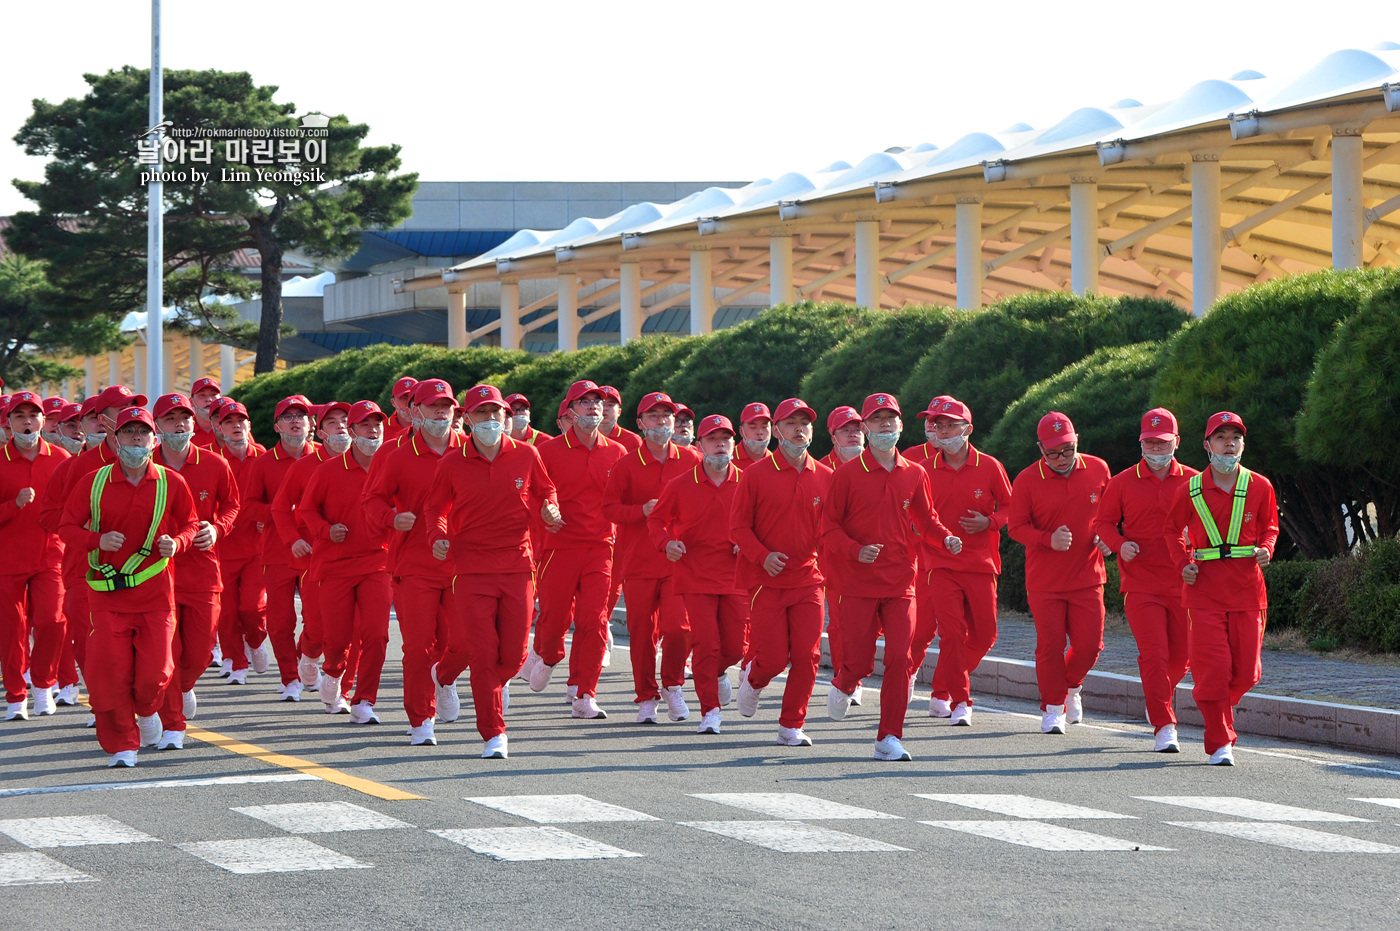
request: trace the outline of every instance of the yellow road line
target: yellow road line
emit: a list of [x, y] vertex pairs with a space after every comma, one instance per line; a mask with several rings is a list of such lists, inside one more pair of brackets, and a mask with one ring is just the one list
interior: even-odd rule
[[325, 781], [346, 787], [382, 800], [421, 800], [425, 797], [345, 773], [318, 763], [271, 751], [191, 724], [187, 726], [186, 735], [234, 753], [250, 757], [269, 764], [295, 770], [315, 776]]

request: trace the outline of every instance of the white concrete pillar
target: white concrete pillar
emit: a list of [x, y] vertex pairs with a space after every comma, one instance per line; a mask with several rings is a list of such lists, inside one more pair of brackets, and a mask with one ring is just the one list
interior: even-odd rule
[[84, 399], [97, 395], [97, 384], [98, 378], [96, 369], [97, 363], [96, 357], [90, 355], [85, 357], [84, 362], [85, 373], [84, 392]]
[[232, 390], [236, 383], [237, 371], [237, 366], [234, 347], [227, 345], [220, 345], [220, 387], [225, 394]]
[[770, 239], [770, 307], [793, 303], [795, 296], [793, 274], [793, 237], [789, 234], [775, 234]]
[[1100, 255], [1098, 239], [1098, 194], [1096, 181], [1092, 179], [1081, 180], [1073, 179], [1070, 188], [1071, 221], [1071, 281], [1073, 293], [1083, 295], [1098, 290]]
[[620, 264], [620, 341], [622, 345], [640, 337], [643, 320], [641, 285], [641, 268], [639, 262], [631, 261]]
[[578, 349], [578, 337], [580, 328], [578, 313], [578, 293], [579, 285], [576, 273], [572, 272], [558, 274], [558, 350], [563, 351], [572, 351]]
[[712, 284], [712, 255], [708, 249], [692, 249], [690, 253], [690, 323], [692, 335], [707, 334], [712, 332], [715, 307]]
[[148, 347], [140, 342], [133, 344], [134, 366], [134, 384], [131, 386], [136, 394], [147, 394], [146, 387], [149, 373], [146, 365]]
[[466, 328], [466, 291], [448, 290], [447, 341], [448, 349], [465, 349], [469, 343], [469, 339]]
[[979, 197], [959, 197], [955, 210], [956, 230], [956, 276], [957, 308], [962, 309], [976, 309], [982, 306], [983, 264], [982, 255], [982, 207]]
[[205, 376], [204, 355], [204, 345], [201, 339], [192, 335], [189, 339], [190, 369], [189, 379], [191, 391], [194, 383]]
[[61, 396], [66, 399], [71, 400], [73, 383], [71, 378], [64, 378], [61, 384]]
[[119, 385], [123, 383], [121, 374], [122, 368], [122, 353], [116, 352], [108, 352], [108, 377], [107, 386]]
[[519, 282], [513, 281], [501, 281], [500, 286], [500, 328], [501, 348], [515, 350], [521, 349], [520, 298]]
[[880, 241], [879, 222], [875, 220], [858, 220], [855, 224], [856, 305], [872, 309], [879, 309], [882, 286], [880, 268]]
[[1363, 140], [1359, 131], [1335, 129], [1331, 147], [1332, 169], [1332, 265], [1334, 269], [1358, 268], [1363, 264], [1364, 205], [1362, 199], [1363, 169]]
[[1219, 295], [1222, 245], [1219, 155], [1212, 153], [1193, 153], [1191, 175], [1192, 219], [1192, 271], [1193, 315], [1202, 318]]
[[166, 394], [174, 392], [174, 341], [166, 338], [161, 345], [161, 375], [162, 383], [157, 394]]

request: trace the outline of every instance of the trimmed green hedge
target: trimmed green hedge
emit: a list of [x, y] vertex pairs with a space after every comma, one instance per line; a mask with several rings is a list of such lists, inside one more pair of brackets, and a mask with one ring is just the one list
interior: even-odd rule
[[1400, 652], [1400, 541], [1392, 537], [1361, 546], [1353, 552], [1327, 560], [1286, 560], [1272, 563], [1264, 571], [1269, 594], [1268, 626], [1277, 629], [1298, 629], [1312, 646], [1324, 651], [1340, 645], [1370, 651]]
[[[634, 412], [643, 395], [659, 389], [671, 375], [675, 373], [689, 357], [711, 338], [707, 335], [671, 338], [659, 344], [655, 355], [638, 365], [629, 375], [625, 387], [617, 385], [622, 391], [624, 412]], [[678, 397], [672, 400], [691, 406], [688, 398]]]

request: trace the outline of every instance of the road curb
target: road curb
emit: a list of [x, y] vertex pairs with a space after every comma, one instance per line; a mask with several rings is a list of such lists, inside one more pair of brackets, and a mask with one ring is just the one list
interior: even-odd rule
[[[1400, 711], [1262, 694], [1251, 692], [1235, 708], [1235, 729], [1240, 733], [1305, 742], [1339, 748], [1400, 756]], [[1140, 678], [1094, 671], [1085, 680], [1082, 695], [1085, 708], [1128, 719], [1144, 719], [1146, 710]], [[987, 656], [971, 676], [972, 694], [1039, 701], [1034, 662]], [[1179, 686], [1176, 703], [1178, 719], [1182, 724], [1199, 727], [1203, 723], [1188, 686]], [[930, 648], [917, 675], [918, 683], [931, 683], [939, 651]], [[883, 675], [883, 641], [877, 644], [875, 675]], [[831, 666], [827, 638], [822, 634], [822, 666]]]

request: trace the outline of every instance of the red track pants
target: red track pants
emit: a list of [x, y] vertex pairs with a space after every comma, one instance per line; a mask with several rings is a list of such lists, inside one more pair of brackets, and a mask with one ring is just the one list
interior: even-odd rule
[[1035, 653], [1036, 672], [1042, 708], [1065, 705], [1068, 688], [1080, 687], [1102, 651], [1105, 613], [1102, 586], [1067, 592], [1027, 592], [1028, 602], [1033, 616], [1037, 638]]
[[220, 605], [216, 595], [211, 593], [207, 601], [200, 603], [176, 603], [176, 620], [171, 643], [173, 671], [159, 711], [164, 731], [186, 730], [182, 693], [193, 688], [210, 663], [217, 630]]
[[232, 661], [233, 670], [248, 668], [249, 663], [243, 647], [257, 648], [267, 637], [266, 603], [261, 559], [257, 556], [237, 562], [221, 561], [220, 566], [223, 587], [220, 602], [218, 638], [224, 659]]
[[911, 672], [919, 668], [936, 631], [939, 641], [939, 651], [932, 687], [934, 696], [949, 702], [955, 707], [961, 703], [973, 704], [970, 693], [970, 676], [997, 640], [997, 609], [996, 576], [991, 573], [958, 572], [946, 569], [934, 569], [925, 572], [924, 601], [918, 604], [914, 643], [911, 649]]
[[[277, 665], [282, 685], [288, 685], [298, 678], [297, 664], [299, 660], [296, 637], [297, 618], [295, 600], [302, 572], [286, 564], [263, 564], [263, 583], [266, 594], [266, 623], [267, 633]], [[306, 611], [305, 602], [306, 596], [303, 591], [303, 615]]]
[[[26, 575], [0, 575], [0, 669], [8, 702], [21, 702], [27, 699], [28, 689], [24, 681], [24, 672], [28, 667], [34, 688], [50, 688], [57, 684], [58, 667], [66, 634], [66, 626], [62, 612], [63, 589], [59, 567], [51, 567]], [[29, 649], [29, 634], [33, 634], [33, 650]]]
[[688, 602], [674, 592], [670, 578], [643, 579], [627, 579], [623, 584], [623, 592], [626, 598], [628, 632], [636, 703], [661, 698], [656, 675], [658, 641], [661, 645], [661, 686], [684, 686], [686, 660], [691, 650], [691, 632], [687, 622]]
[[380, 570], [364, 576], [324, 578], [320, 583], [320, 606], [322, 614], [325, 657], [322, 669], [325, 675], [339, 677], [346, 673], [352, 644], [358, 643], [360, 652], [355, 670], [355, 691], [351, 703], [356, 704], [363, 700], [375, 705], [387, 649], [389, 620], [392, 596], [388, 572]]
[[85, 670], [86, 647], [91, 625], [87, 593], [88, 587], [83, 581], [64, 590], [63, 609], [68, 638], [71, 644], [75, 662], [79, 670]]
[[815, 683], [820, 656], [820, 642], [823, 614], [823, 590], [814, 585], [791, 589], [760, 586], [753, 591], [749, 600], [749, 648], [752, 658], [747, 674], [750, 685], [758, 689], [764, 688], [787, 667], [791, 666], [784, 690], [779, 722], [781, 726], [797, 729], [803, 726]]
[[[695, 691], [703, 714], [720, 707], [718, 699], [718, 679], [721, 672], [741, 659], [745, 648], [745, 626], [749, 611], [746, 597], [739, 594], [716, 595], [686, 592], [682, 597], [689, 622], [690, 645], [694, 651], [692, 672]], [[637, 662], [636, 649], [633, 645], [632, 661], [635, 670]], [[668, 685], [681, 683], [665, 682], [665, 661], [663, 657], [663, 681]], [[681, 657], [682, 675], [684, 661]]]
[[843, 692], [851, 693], [873, 672], [877, 643], [882, 627], [884, 634], [884, 668], [880, 696], [881, 707], [877, 741], [891, 735], [900, 738], [910, 693], [909, 673], [910, 651], [914, 622], [913, 595], [906, 595], [895, 598], [869, 598], [838, 595], [843, 649], [843, 665], [833, 678], [833, 684]]
[[453, 581], [454, 600], [453, 625], [449, 655], [439, 669], [439, 679], [449, 684], [461, 671], [461, 659], [464, 649], [471, 670], [470, 683], [479, 736], [485, 741], [506, 732], [502, 703], [502, 687], [521, 670], [527, 656], [530, 625], [535, 596], [531, 573], [523, 573], [458, 575]]
[[1262, 637], [1266, 624], [1266, 611], [1227, 612], [1190, 609], [1187, 613], [1189, 632], [1189, 663], [1193, 678], [1193, 698], [1204, 719], [1206, 753], [1212, 752], [1238, 739], [1234, 727], [1233, 708], [1260, 679], [1262, 671], [1261, 658]]
[[1155, 730], [1177, 721], [1173, 706], [1175, 691], [1188, 669], [1188, 623], [1180, 599], [1167, 595], [1130, 593], [1125, 595], [1125, 612], [1138, 647], [1138, 663], [1148, 716]]
[[534, 638], [534, 649], [549, 666], [557, 665], [565, 656], [564, 639], [571, 623], [575, 629], [570, 653], [568, 685], [576, 686], [578, 697], [596, 695], [602, 660], [606, 647], [606, 611], [612, 563], [612, 549], [608, 545], [576, 549], [547, 550], [537, 582], [540, 611]]
[[171, 646], [175, 623], [174, 614], [164, 612], [130, 613], [93, 611], [86, 653], [91, 660], [85, 669], [91, 706], [96, 718], [97, 739], [106, 753], [140, 750], [140, 739], [135, 716], [155, 714], [160, 710], [164, 691], [173, 673]]
[[396, 578], [393, 583], [394, 607], [401, 635], [403, 655], [402, 664], [404, 703], [410, 726], [417, 727], [436, 715], [435, 688], [431, 678], [431, 667], [441, 659], [447, 644], [454, 614], [452, 579], [447, 577], [412, 576]]

